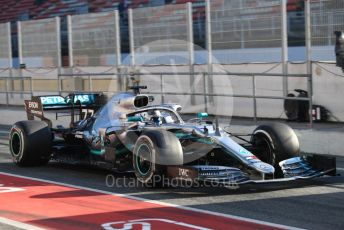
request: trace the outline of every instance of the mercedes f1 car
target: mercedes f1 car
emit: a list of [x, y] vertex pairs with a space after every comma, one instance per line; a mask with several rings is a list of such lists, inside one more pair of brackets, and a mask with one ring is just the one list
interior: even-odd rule
[[[20, 166], [32, 166], [43, 165], [52, 160], [66, 163], [94, 165], [121, 172], [133, 171], [137, 179], [144, 184], [150, 183], [161, 176], [183, 180], [190, 180], [204, 182], [210, 181], [225, 184], [234, 184], [261, 183], [307, 179], [328, 175], [336, 175], [336, 162], [334, 157], [319, 155], [300, 156], [299, 140], [293, 130], [284, 123], [270, 123], [258, 126], [251, 134], [235, 134], [230, 132], [229, 127], [221, 128], [217, 119], [213, 121], [208, 120], [207, 113], [198, 113], [196, 117], [184, 122], [179, 112], [183, 109], [177, 104], [167, 104], [153, 105], [154, 97], [143, 94], [139, 91], [146, 88], [136, 85], [130, 88], [134, 91], [115, 94], [109, 100], [101, 93], [72, 93], [65, 97], [59, 96], [37, 96], [25, 101], [25, 105], [28, 120], [15, 123], [11, 129], [9, 141], [10, 151], [14, 162]], [[53, 110], [58, 114], [69, 112], [71, 119], [69, 127], [53, 127], [52, 122], [43, 113], [48, 110]]]

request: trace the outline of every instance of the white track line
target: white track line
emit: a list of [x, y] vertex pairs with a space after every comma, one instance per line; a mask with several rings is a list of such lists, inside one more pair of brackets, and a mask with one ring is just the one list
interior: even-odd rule
[[32, 225], [19, 222], [11, 220], [6, 218], [0, 217], [0, 223], [14, 227], [27, 230], [44, 230], [43, 228], [37, 227]]
[[191, 211], [206, 214], [227, 218], [236, 219], [234, 220], [244, 221], [256, 224], [258, 224], [284, 229], [288, 229], [292, 230], [301, 229], [301, 228], [292, 227], [290, 226], [272, 223], [238, 216], [210, 211], [189, 207], [168, 203], [152, 200], [147, 199], [123, 194], [111, 192], [95, 189], [64, 183], [48, 180], [37, 178], [24, 176], [10, 173], [0, 172], [0, 174], [26, 179], [49, 183], [79, 189], [110, 195], [116, 196], [149, 203], [156, 204], [164, 206], [177, 208], [179, 209]]

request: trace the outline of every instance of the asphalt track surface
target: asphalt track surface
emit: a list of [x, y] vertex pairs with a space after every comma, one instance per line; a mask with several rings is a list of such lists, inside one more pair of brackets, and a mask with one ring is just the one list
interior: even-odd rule
[[[220, 187], [212, 188], [171, 188], [151, 189], [140, 186], [128, 187], [128, 183], [123, 183], [123, 179], [119, 179], [117, 186], [107, 186], [105, 181], [108, 175], [112, 175], [111, 178], [127, 178], [126, 181], [132, 181], [133, 177], [132, 173], [120, 174], [114, 174], [108, 171], [81, 166], [57, 164], [53, 162], [46, 166], [33, 168], [20, 168], [12, 164], [8, 149], [8, 134], [9, 126], [0, 126], [0, 184], [11, 182], [14, 187], [25, 187], [25, 184], [44, 184], [46, 190], [42, 190], [40, 195], [34, 190], [27, 194], [18, 195], [19, 193], [4, 197], [0, 197], [0, 217], [4, 215], [10, 219], [21, 222], [25, 219], [16, 219], [7, 212], [12, 202], [20, 209], [22, 200], [24, 215], [35, 211], [24, 205], [29, 197], [37, 198], [34, 203], [41, 206], [39, 210], [43, 210], [47, 216], [57, 206], [53, 201], [57, 199], [64, 199], [59, 204], [73, 202], [74, 208], [83, 209], [96, 197], [103, 197], [102, 204], [105, 211], [95, 218], [86, 215], [81, 217], [89, 220], [93, 218], [99, 220], [103, 217], [105, 222], [110, 221], [105, 218], [108, 206], [114, 208], [119, 198], [115, 196], [106, 198], [106, 194], [114, 193], [129, 196], [130, 199], [122, 201], [130, 207], [136, 207], [140, 214], [126, 213], [126, 217], [131, 216], [137, 219], [137, 215], [177, 220], [200, 225], [204, 227], [215, 229], [232, 229], [236, 228], [261, 229], [268, 229], [266, 222], [271, 223], [299, 228], [314, 229], [343, 229], [344, 223], [344, 177], [340, 176], [328, 178], [320, 178], [315, 180], [291, 182], [285, 184], [255, 185], [245, 186], [235, 190]], [[232, 215], [259, 221], [248, 224], [244, 221], [235, 222], [226, 215]], [[0, 229], [20, 229], [20, 226], [8, 224], [0, 219]], [[338, 174], [344, 174], [344, 158], [337, 158]], [[171, 210], [158, 212], [156, 205], [162, 205], [164, 209], [168, 209], [169, 205], [185, 207]], [[43, 216], [36, 216], [37, 221], [41, 223], [50, 220]], [[112, 214], [114, 222], [121, 213], [118, 210]], [[75, 217], [74, 213], [65, 212], [65, 218]], [[145, 200], [134, 204], [132, 197]], [[26, 178], [11, 177], [7, 174], [23, 176]], [[40, 179], [32, 181], [27, 178], [35, 178]], [[213, 215], [207, 212], [214, 212], [219, 214]], [[145, 204], [150, 199], [153, 203]], [[55, 185], [49, 182], [55, 182], [60, 184]], [[63, 207], [56, 210], [63, 211]], [[155, 222], [153, 226], [160, 226]], [[80, 192], [74, 192], [75, 188]], [[279, 225], [271, 225], [275, 228]]]

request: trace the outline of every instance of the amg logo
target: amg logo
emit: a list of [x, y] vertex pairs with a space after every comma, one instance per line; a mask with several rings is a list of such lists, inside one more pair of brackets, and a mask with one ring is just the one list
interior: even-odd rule
[[30, 109], [38, 109], [38, 107], [39, 107], [37, 102], [29, 102], [28, 105]]
[[189, 177], [189, 170], [187, 169], [179, 168], [179, 176], [184, 177]]

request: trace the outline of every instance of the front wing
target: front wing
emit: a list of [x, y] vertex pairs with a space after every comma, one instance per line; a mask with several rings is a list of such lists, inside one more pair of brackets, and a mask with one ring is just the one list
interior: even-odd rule
[[222, 166], [196, 165], [192, 166], [168, 166], [167, 171], [167, 177], [182, 180], [187, 180], [203, 182], [207, 182], [213, 184], [221, 184], [226, 186], [230, 186], [248, 184], [256, 184], [271, 183], [292, 181], [310, 179], [323, 176], [336, 176], [336, 159], [335, 157], [319, 155], [313, 155], [311, 156], [307, 156], [291, 158], [280, 162], [279, 164], [284, 174], [284, 178], [270, 179], [265, 178], [266, 175], [262, 175], [261, 179], [252, 179], [243, 171], [237, 168]]

